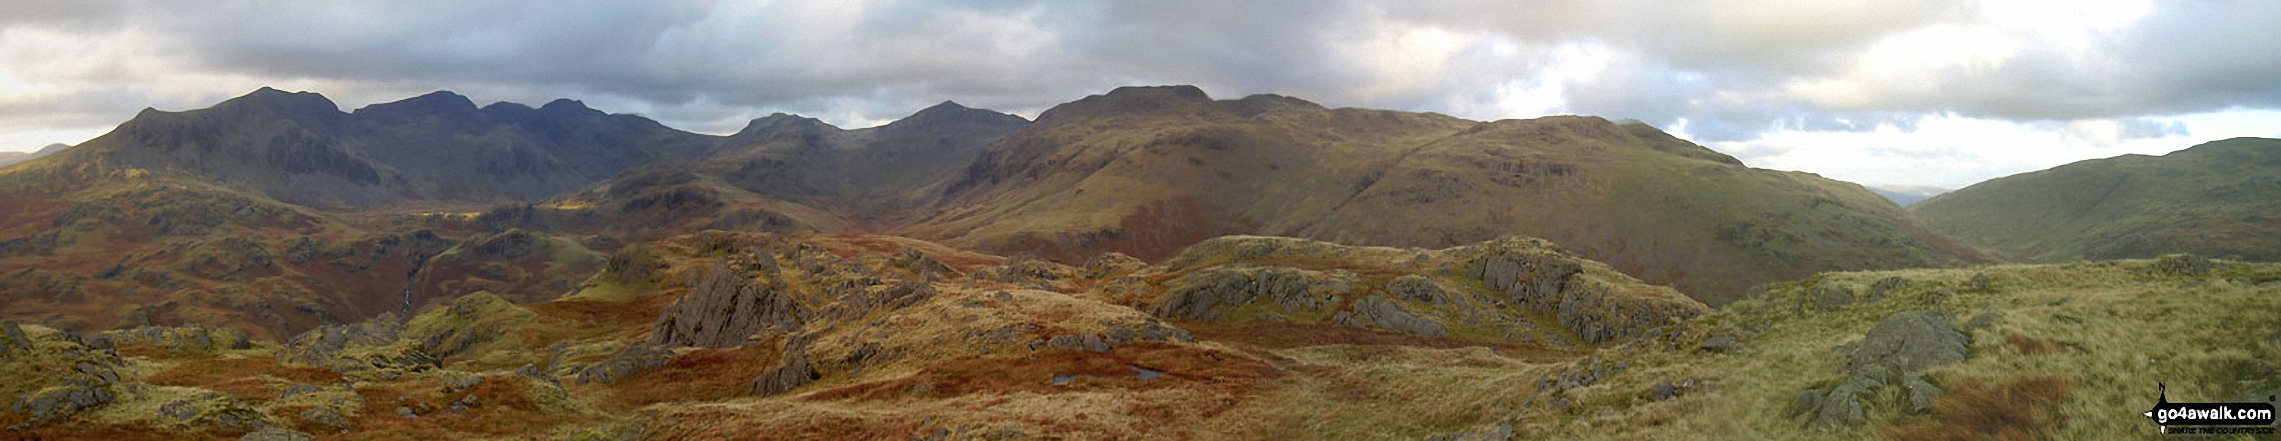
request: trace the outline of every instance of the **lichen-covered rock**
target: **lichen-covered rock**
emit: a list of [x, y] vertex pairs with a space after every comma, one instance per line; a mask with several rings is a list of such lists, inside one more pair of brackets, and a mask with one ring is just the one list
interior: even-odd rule
[[1051, 289], [1058, 282], [1078, 276], [1082, 270], [1027, 254], [1017, 254], [1006, 259], [1001, 265], [984, 268], [975, 271], [970, 277], [975, 279], [1001, 282], [1032, 289]]
[[32, 416], [34, 424], [43, 423], [67, 416], [92, 410], [111, 403], [115, 397], [107, 385], [96, 381], [80, 380], [68, 380], [64, 385], [47, 388], [21, 396], [11, 408], [12, 411], [25, 413]]
[[1557, 309], [1560, 296], [1574, 276], [1584, 272], [1584, 267], [1578, 260], [1561, 254], [1492, 245], [1481, 256], [1465, 263], [1466, 275], [1481, 282], [1491, 291], [1504, 294], [1505, 298], [1513, 299], [1532, 310], [1549, 313]]
[[587, 366], [578, 373], [574, 384], [597, 383], [613, 383], [638, 373], [658, 369], [673, 358], [673, 352], [666, 346], [654, 343], [637, 343], [628, 346], [608, 359]]
[[[1826, 388], [1808, 388], [1793, 405], [1793, 415], [1807, 418], [1809, 423], [1817, 426], [1858, 425], [1867, 420], [1862, 399], [1887, 387], [1903, 387], [1913, 411], [1927, 409], [1942, 391], [1918, 375], [1926, 369], [1961, 362], [1966, 358], [1969, 345], [1968, 337], [1956, 328], [1949, 316], [1934, 312], [1913, 310], [1895, 313], [1879, 321], [1859, 343], [1845, 350], [1847, 360], [1841, 382]], [[1817, 395], [1810, 401], [1805, 395]]]
[[32, 342], [26, 335], [19, 325], [11, 321], [0, 320], [0, 355], [6, 355], [32, 348]]
[[1677, 398], [1680, 393], [1680, 389], [1671, 381], [1667, 379], [1661, 381], [1650, 388], [1649, 393], [1650, 398], [1655, 401], [1668, 401]]
[[1122, 253], [1112, 252], [1106, 252], [1086, 260], [1082, 266], [1083, 270], [1082, 276], [1086, 278], [1097, 279], [1108, 277], [1115, 274], [1136, 271], [1146, 267], [1147, 263], [1137, 258]]
[[748, 386], [748, 393], [752, 395], [767, 396], [781, 394], [798, 388], [820, 379], [821, 375], [808, 360], [805, 351], [806, 337], [787, 340], [780, 365], [765, 372]]
[[1787, 409], [1787, 415], [1792, 418], [1801, 418], [1811, 415], [1820, 409], [1820, 400], [1824, 395], [1821, 389], [1809, 388], [1796, 394]]
[[875, 308], [894, 309], [908, 307], [931, 298], [937, 293], [931, 284], [918, 281], [903, 281], [903, 282], [879, 285], [877, 289], [867, 292], [865, 296], [852, 302], [860, 304], [862, 312]]
[[1922, 411], [1929, 410], [1940, 395], [1944, 393], [1942, 389], [1925, 380], [1921, 375], [1910, 374], [1902, 383], [1908, 397], [1912, 411]]
[[1437, 305], [1446, 305], [1460, 302], [1457, 298], [1427, 277], [1413, 274], [1397, 278], [1388, 283], [1387, 291], [1396, 298], [1407, 301], [1426, 303]]
[[325, 365], [337, 353], [350, 345], [375, 346], [385, 345], [395, 342], [404, 329], [401, 320], [393, 313], [384, 313], [361, 323], [346, 325], [324, 325], [298, 335], [286, 342], [280, 353], [280, 362], [318, 365]]
[[1827, 390], [1819, 399], [1815, 400], [1817, 407], [1807, 414], [1810, 424], [1818, 426], [1850, 426], [1859, 425], [1866, 421], [1867, 413], [1862, 401], [1876, 388], [1883, 385], [1875, 380], [1862, 377], [1851, 377]]
[[916, 249], [905, 248], [890, 258], [888, 262], [890, 266], [910, 272], [915, 279], [926, 281], [942, 280], [952, 276], [961, 275], [958, 271]]
[[627, 246], [612, 254], [606, 261], [602, 273], [612, 281], [629, 284], [651, 283], [654, 275], [667, 265], [649, 247], [638, 244]]
[[[1343, 245], [1303, 239], [1230, 235], [1196, 243], [1165, 262], [1097, 286], [1090, 295], [1141, 308], [1161, 318], [1191, 321], [1275, 321], [1295, 323], [1328, 323], [1395, 329], [1422, 335], [1449, 335], [1462, 331], [1473, 337], [1599, 344], [1619, 342], [1669, 330], [1672, 323], [1707, 312], [1707, 307], [1670, 288], [1648, 285], [1599, 263], [1576, 257], [1543, 240], [1516, 236], [1438, 250]], [[1382, 292], [1382, 299], [1368, 302], [1365, 308], [1339, 307]]]
[[113, 351], [90, 349], [77, 335], [37, 325], [27, 327], [0, 320], [0, 346], [6, 346], [5, 354], [0, 356], [0, 375], [5, 375], [4, 381], [0, 381], [0, 398], [9, 410], [32, 417], [25, 425], [36, 426], [75, 414], [93, 411], [111, 405], [117, 397], [121, 377], [116, 368], [126, 365], [126, 361]]
[[230, 349], [248, 349], [252, 345], [243, 331], [212, 328], [197, 325], [178, 327], [146, 326], [130, 329], [104, 331], [89, 338], [100, 338], [105, 346], [130, 345], [146, 345], [170, 351], [208, 351]]
[[1870, 303], [1874, 303], [1882, 300], [1885, 294], [1899, 291], [1906, 288], [1911, 283], [1908, 279], [1896, 276], [1881, 279], [1873, 283], [1865, 294], [1864, 302]]
[[1961, 362], [1966, 358], [1969, 344], [1968, 337], [1957, 329], [1950, 319], [1941, 314], [1925, 311], [1902, 311], [1881, 320], [1872, 328], [1861, 343], [1849, 354], [1846, 369], [1851, 375], [1872, 377], [1882, 381], [1894, 382], [1907, 373], [1920, 372], [1927, 368]]
[[1814, 288], [1810, 291], [1814, 303], [1813, 308], [1818, 311], [1828, 311], [1852, 305], [1856, 300], [1851, 291], [1841, 287], [1822, 286]]
[[394, 314], [384, 314], [359, 324], [322, 326], [294, 337], [280, 349], [279, 363], [325, 367], [342, 375], [357, 378], [392, 380], [407, 374], [440, 368], [441, 360], [421, 349], [420, 343], [403, 339], [404, 326], [397, 322]]
[[1285, 312], [1319, 310], [1330, 305], [1334, 292], [1345, 291], [1344, 285], [1318, 273], [1283, 267], [1260, 267], [1244, 264], [1214, 267], [1191, 273], [1171, 282], [1164, 296], [1151, 310], [1152, 314], [1162, 317], [1190, 320], [1219, 320], [1224, 318], [1223, 310], [1264, 301]]
[[1080, 350], [1090, 352], [1109, 352], [1112, 348], [1105, 340], [1098, 335], [1090, 334], [1067, 334], [1055, 336], [1048, 339], [1045, 348], [1059, 350]]
[[179, 431], [216, 430], [227, 432], [249, 432], [269, 426], [265, 415], [252, 405], [227, 394], [216, 392], [205, 392], [199, 395], [163, 401], [157, 408], [157, 418], [154, 422]]
[[664, 310], [653, 327], [652, 342], [667, 345], [710, 347], [735, 347], [745, 345], [750, 337], [765, 332], [782, 332], [796, 330], [801, 326], [803, 314], [798, 302], [773, 284], [754, 281], [722, 264], [717, 264], [707, 272], [688, 294]]
[[1414, 315], [1384, 296], [1372, 295], [1356, 301], [1352, 306], [1352, 314], [1340, 312], [1345, 319], [1335, 318], [1333, 320], [1350, 326], [1363, 327], [1366, 322], [1393, 331], [1429, 337], [1448, 337], [1448, 331], [1443, 325]]
[[338, 409], [330, 407], [313, 407], [302, 411], [296, 417], [302, 421], [315, 426], [330, 428], [336, 430], [346, 430], [351, 424], [347, 415]]
[[1704, 313], [1708, 308], [1667, 288], [1649, 286], [1597, 263], [1578, 258], [1541, 239], [1518, 237], [1507, 237], [1470, 246], [1444, 250], [1460, 260], [1457, 275], [1478, 280], [1502, 301], [1508, 302], [1534, 314], [1552, 317], [1557, 324], [1590, 344], [1603, 344], [1631, 339], [1672, 323]]

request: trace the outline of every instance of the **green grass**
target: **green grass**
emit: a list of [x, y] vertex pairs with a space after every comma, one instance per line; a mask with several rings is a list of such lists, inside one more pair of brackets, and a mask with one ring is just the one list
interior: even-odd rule
[[2132, 155], [2078, 162], [2049, 169], [1990, 180], [1912, 205], [1909, 211], [1933, 230], [1997, 251], [2022, 261], [2053, 262], [2086, 259], [2149, 258], [2161, 253], [2180, 252], [2263, 261], [2281, 260], [2281, 180], [2281, 139], [2237, 138], [2207, 143], [2159, 157]]
[[[1965, 269], [1835, 273], [1780, 286], [1734, 305], [1697, 323], [1711, 330], [1744, 335], [1745, 353], [1694, 358], [1672, 354], [1641, 356], [1639, 364], [1708, 380], [1716, 388], [1667, 405], [1646, 405], [1620, 411], [1628, 418], [1665, 418], [1730, 439], [1871, 439], [1884, 437], [1883, 427], [1898, 425], [1938, 426], [1967, 423], [1900, 411], [1895, 401], [1871, 402], [1870, 423], [1863, 428], [1813, 429], [1785, 415], [1789, 401], [1802, 389], [1839, 380], [1844, 357], [1831, 348], [1858, 340], [1877, 320], [1898, 311], [1927, 308], [1953, 311], [1960, 322], [1985, 311], [2003, 314], [1992, 327], [1971, 331], [1970, 357], [1960, 364], [1931, 369], [1927, 376], [1952, 391], [1968, 381], [2000, 386], [2032, 378], [2060, 378], [2074, 386], [2054, 410], [2066, 423], [2055, 432], [2062, 440], [2131, 437], [2155, 431], [2139, 413], [2153, 404], [2155, 383], [2167, 382], [2172, 401], [2217, 401], [2281, 386], [2281, 343], [2273, 339], [2281, 318], [2270, 313], [2281, 305], [2281, 286], [2261, 281], [2281, 276], [2281, 265], [2231, 264], [2207, 277], [2189, 278], [2141, 274], [2151, 260], [2051, 265], [2008, 265]], [[1913, 280], [1912, 285], [1877, 302], [1817, 313], [1799, 313], [1795, 307], [1814, 284], [1849, 286], [1858, 293], [1877, 280], [1894, 275]], [[2058, 350], [2030, 354], [2012, 336], [2053, 342]], [[1613, 438], [1651, 437], [1659, 428], [1617, 428]], [[1979, 292], [1968, 288], [1973, 275], [1987, 274], [1995, 289]], [[1622, 381], [1640, 387], [1655, 378], [1633, 376]], [[1945, 299], [1928, 301], [1927, 295], [1949, 291]]]

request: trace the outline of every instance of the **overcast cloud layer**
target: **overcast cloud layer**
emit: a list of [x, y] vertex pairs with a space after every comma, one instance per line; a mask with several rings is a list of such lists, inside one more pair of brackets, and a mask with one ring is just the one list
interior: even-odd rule
[[194, 109], [265, 86], [324, 93], [348, 109], [448, 88], [479, 100], [537, 104], [565, 96], [611, 112], [643, 114], [684, 130], [726, 134], [755, 117], [778, 111], [814, 116], [847, 128], [880, 124], [942, 100], [1024, 114], [1122, 85], [1195, 84], [1222, 98], [1277, 92], [1331, 105], [1439, 112], [1480, 120], [1578, 114], [1642, 120], [1763, 167], [1806, 171], [1864, 183], [1958, 187], [1989, 178], [2123, 153], [2157, 154], [2232, 136], [2281, 135], [2281, 1], [2147, 1], [1733, 0], [1678, 2], [1636, 0], [1375, 2], [1314, 0], [1241, 2], [841, 1], [535, 1], [397, 0], [364, 2], [164, 1], [7, 2], [0, 15], [0, 150], [28, 150], [95, 137], [143, 108]]

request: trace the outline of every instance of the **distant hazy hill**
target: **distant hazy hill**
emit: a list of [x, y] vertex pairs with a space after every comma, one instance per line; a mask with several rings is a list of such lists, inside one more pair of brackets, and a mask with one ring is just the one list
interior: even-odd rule
[[1282, 235], [1372, 245], [1446, 247], [1517, 233], [1542, 237], [1653, 283], [1668, 284], [1713, 305], [1741, 296], [1752, 285], [1829, 270], [1937, 266], [1957, 259], [1894, 207], [1858, 185], [1797, 173], [1748, 168], [1735, 159], [1670, 136], [1649, 126], [1570, 116], [1483, 123], [1435, 114], [1323, 107], [1297, 99], [1266, 94], [1216, 102], [1191, 86], [1120, 89], [1049, 109], [1032, 125], [997, 142], [946, 189], [933, 214], [907, 229], [908, 233], [999, 251], [1032, 250], [1073, 259], [1112, 250], [1151, 260], [1203, 239], [1228, 234]]
[[0, 152], [0, 167], [4, 167], [15, 164], [40, 158], [54, 153], [70, 147], [70, 145], [62, 144], [51, 144], [39, 150], [32, 152]]
[[1893, 185], [1864, 185], [1871, 191], [1892, 201], [1896, 204], [1905, 207], [1935, 196], [1951, 191], [1951, 189], [1927, 186]]
[[2045, 170], [1995, 179], [1930, 199], [1909, 208], [1916, 217], [1937, 231], [2023, 260], [2049, 262], [2083, 259], [2139, 258], [2181, 252], [2220, 257], [2234, 256], [2252, 260], [2281, 260], [2281, 139], [2237, 138], [2203, 144], [2159, 157], [2135, 155], [2084, 161]]
[[988, 143], [1030, 123], [1022, 117], [945, 102], [879, 127], [847, 130], [811, 118], [778, 114], [752, 121], [747, 127], [723, 140], [723, 147], [694, 168], [748, 191], [789, 199], [844, 207], [862, 215], [900, 208], [921, 195], [912, 191], [948, 180], [974, 160]]

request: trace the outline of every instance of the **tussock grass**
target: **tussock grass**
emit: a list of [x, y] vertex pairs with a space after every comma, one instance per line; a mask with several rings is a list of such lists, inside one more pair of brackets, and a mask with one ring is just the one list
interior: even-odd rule
[[[2002, 265], [1957, 269], [1829, 273], [1774, 286], [1695, 323], [1703, 333], [1720, 332], [1743, 337], [1743, 352], [1723, 355], [1650, 354], [1633, 360], [1705, 379], [1715, 387], [1673, 402], [1617, 410], [1625, 421], [1657, 417], [1725, 439], [1806, 439], [1941, 438], [1963, 433], [1992, 433], [1996, 426], [2013, 427], [2007, 436], [2085, 439], [2132, 437], [2156, 430], [2139, 413], [2154, 403], [2156, 382], [2167, 382], [2173, 401], [2216, 401], [2281, 386], [2281, 344], [2273, 336], [2281, 324], [2281, 285], [2248, 283], [2281, 273], [2281, 265], [2222, 262], [2208, 275], [2187, 277], [2150, 272], [2151, 259], [2047, 265]], [[1963, 363], [1930, 369], [1925, 375], [1949, 390], [1929, 413], [1912, 413], [1893, 390], [1865, 401], [1871, 420], [1863, 427], [1813, 428], [1786, 414], [1790, 401], [1800, 390], [1841, 380], [1844, 355], [1832, 349], [1857, 341], [1879, 318], [1911, 308], [1953, 312], [1959, 325], [1982, 313], [2002, 314], [1991, 326], [1970, 330], [1969, 356]], [[1912, 282], [1880, 301], [1815, 312], [1810, 292], [1817, 287], [1841, 287], [1860, 294], [1879, 279], [1898, 276]], [[1667, 428], [1639, 429], [1616, 425], [1603, 432], [1573, 427], [1553, 432], [1613, 438], [1651, 437]], [[1654, 377], [1626, 377], [1616, 381], [1642, 387]], [[1685, 406], [1696, 398], [1720, 404], [1708, 407]], [[1988, 289], [1976, 288], [1974, 278], [1985, 278]]]

